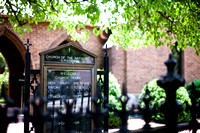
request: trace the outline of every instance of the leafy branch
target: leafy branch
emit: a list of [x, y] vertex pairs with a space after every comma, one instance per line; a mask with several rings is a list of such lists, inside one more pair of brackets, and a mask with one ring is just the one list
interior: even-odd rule
[[51, 7], [53, 11], [57, 11], [55, 8], [52, 0], [50, 0]]
[[[3, 12], [7, 10], [7, 14], [10, 18], [9, 21], [18, 32], [22, 33], [25, 31], [29, 31], [26, 24], [35, 23], [46, 21], [50, 22], [49, 29], [66, 29], [68, 34], [73, 38], [78, 40], [85, 35], [85, 40], [90, 35], [80, 34], [77, 37], [76, 31], [77, 31], [76, 27], [85, 27], [86, 23], [92, 25], [96, 25], [101, 26], [101, 28], [109, 27], [113, 34], [109, 37], [116, 45], [121, 45], [125, 47], [130, 46], [136, 48], [153, 44], [157, 47], [165, 44], [173, 39], [178, 41], [179, 48], [183, 49], [188, 46], [194, 48], [197, 52], [200, 52], [199, 46], [200, 39], [199, 37], [200, 33], [199, 29], [200, 21], [200, 3], [196, 0], [189, 0], [185, 1], [179, 0], [174, 1], [166, 0], [159, 0], [155, 1], [149, 0], [119, 0], [65, 0], [61, 1], [53, 0], [20, 0], [16, 1], [4, 0], [5, 4]], [[166, 39], [161, 43], [161, 38]], [[175, 45], [169, 43], [168, 46]], [[173, 33], [173, 37], [169, 36]], [[99, 35], [100, 30], [99, 30], [97, 35]]]
[[[199, 21], [196, 16], [195, 16], [193, 11], [191, 7], [189, 2], [187, 0], [187, 4], [191, 12], [194, 19], [198, 22]], [[200, 4], [199, 4], [200, 2], [198, 2], [197, 3], [197, 6], [200, 6]], [[197, 22], [198, 28], [200, 28], [199, 26], [199, 22], [198, 24]], [[197, 13], [200, 13], [199, 9]]]
[[[10, 8], [12, 12], [13, 12], [16, 19], [19, 25], [22, 26], [26, 24], [26, 22], [20, 21], [17, 15], [17, 13], [20, 13], [13, 9], [13, 7], [14, 5], [8, 0], [6, 0], [6, 2]], [[16, 6], [14, 7], [18, 9], [18, 7]]]
[[159, 11], [155, 11], [158, 13], [165, 19], [172, 23], [174, 22], [168, 17], [166, 16], [161, 12]]
[[79, 1], [69, 2], [66, 0], [63, 1], [67, 4], [75, 3], [79, 3], [88, 1], [89, 0], [85, 0]]

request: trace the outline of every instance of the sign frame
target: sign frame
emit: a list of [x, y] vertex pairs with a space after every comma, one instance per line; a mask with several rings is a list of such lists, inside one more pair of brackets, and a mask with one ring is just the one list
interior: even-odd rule
[[[50, 70], [56, 70], [60, 71], [69, 70], [90, 70], [91, 72], [91, 97], [94, 96], [95, 91], [96, 93], [97, 75], [97, 56], [94, 54], [71, 42], [62, 45], [55, 48], [50, 49], [46, 51], [39, 53], [40, 57], [40, 67], [41, 71], [40, 84], [41, 87], [40, 92], [43, 97], [47, 98], [47, 91], [46, 93], [47, 87], [47, 71]], [[90, 57], [93, 58], [93, 62], [89, 63], [74, 63], [55, 61], [45, 61], [45, 56], [51, 54], [55, 52], [69, 47], [73, 48], [76, 50], [80, 52], [82, 52]], [[94, 106], [92, 102], [91, 103], [91, 109], [94, 110]], [[46, 104], [43, 109], [43, 112], [47, 111], [46, 110]], [[46, 133], [45, 129], [46, 129], [44, 126], [44, 130]], [[92, 123], [91, 127], [93, 125]], [[66, 56], [67, 58], [67, 55]]]

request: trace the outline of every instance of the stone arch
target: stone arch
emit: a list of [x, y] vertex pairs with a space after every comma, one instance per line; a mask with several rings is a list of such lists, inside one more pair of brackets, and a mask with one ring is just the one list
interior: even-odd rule
[[21, 92], [23, 84], [18, 80], [23, 78], [23, 76], [25, 65], [25, 57], [26, 49], [23, 43], [22, 39], [19, 38], [16, 33], [4, 26], [5, 27], [0, 28], [0, 51], [3, 55], [4, 56], [7, 63], [9, 74], [9, 79], [8, 94], [14, 101], [15, 102], [15, 106], [20, 106], [21, 104], [21, 100], [22, 94]]
[[11, 31], [10, 29], [5, 26], [4, 25], [1, 29], [0, 27], [0, 36], [5, 36], [10, 40], [14, 43], [12, 44], [15, 44], [16, 47], [19, 51], [22, 57], [24, 62], [25, 62], [25, 56], [24, 56], [26, 52], [26, 49], [24, 45], [23, 46], [23, 42], [21, 38], [19, 37], [18, 36], [15, 32]]
[[65, 33], [64, 33], [58, 37], [57, 38], [57, 39], [53, 41], [50, 45], [48, 49], [54, 48], [55, 47], [61, 44], [62, 42], [66, 40], [68, 42], [72, 42], [81, 47], [83, 47], [79, 44], [80, 43], [76, 41], [72, 41], [71, 38], [67, 33], [66, 31]]

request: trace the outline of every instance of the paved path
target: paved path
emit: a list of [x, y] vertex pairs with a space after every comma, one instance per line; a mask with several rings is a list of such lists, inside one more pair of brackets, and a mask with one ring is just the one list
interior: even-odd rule
[[[18, 121], [20, 122], [17, 123], [13, 123], [9, 124], [7, 131], [7, 133], [24, 133], [24, 128], [23, 115], [19, 115], [18, 117]], [[33, 127], [32, 126], [31, 122], [29, 127]], [[33, 132], [32, 132], [30, 133], [35, 133]]]
[[[145, 123], [142, 119], [138, 118], [133, 118], [135, 119], [129, 119], [128, 122], [128, 129], [130, 130], [134, 130], [139, 129], [143, 127]], [[7, 133], [25, 133], [23, 132], [24, 128], [24, 124], [22, 121], [18, 123], [17, 124], [13, 123], [9, 125]], [[163, 126], [163, 124], [159, 124], [152, 122], [150, 123], [151, 127], [154, 127]], [[113, 133], [119, 130], [120, 129], [111, 129], [110, 128], [109, 133]], [[179, 132], [180, 133], [193, 133], [188, 131], [190, 130], [187, 130]], [[198, 130], [197, 133], [200, 133], [200, 130]], [[30, 132], [33, 133], [35, 132]]]
[[[145, 124], [144, 120], [143, 120], [139, 118], [132, 118], [134, 119], [129, 119], [128, 122], [128, 129], [130, 130], [134, 130], [141, 129], [144, 125]], [[164, 126], [164, 124], [160, 124], [152, 122], [150, 122], [151, 127], [155, 127]], [[119, 130], [120, 129], [111, 129], [110, 128], [109, 133], [113, 133]], [[193, 132], [189, 132], [189, 130], [185, 130], [178, 133], [191, 133]], [[200, 133], [200, 130], [198, 130], [197, 133]]]

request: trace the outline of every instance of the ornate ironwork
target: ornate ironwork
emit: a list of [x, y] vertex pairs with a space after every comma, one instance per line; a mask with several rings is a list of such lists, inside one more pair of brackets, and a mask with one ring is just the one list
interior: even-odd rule
[[65, 133], [75, 133], [76, 131], [74, 129], [74, 122], [80, 118], [81, 118], [83, 110], [82, 106], [79, 111], [75, 113], [76, 112], [71, 111], [73, 110], [73, 106], [76, 100], [74, 98], [73, 101], [70, 102], [70, 100], [66, 100], [64, 101], [66, 109], [65, 113], [60, 112], [62, 111], [57, 110], [57, 112], [59, 116], [58, 118], [60, 122], [61, 121], [65, 123], [64, 126], [65, 124]]
[[[197, 112], [200, 108], [199, 106], [200, 104], [196, 99], [198, 97], [194, 83], [192, 86], [191, 93], [190, 97], [192, 102], [190, 109], [192, 120], [188, 123], [177, 124], [177, 115], [180, 109], [180, 104], [176, 100], [176, 91], [179, 87], [184, 85], [184, 80], [181, 76], [174, 73], [174, 67], [176, 62], [170, 55], [169, 60], [164, 63], [167, 65], [168, 70], [167, 74], [163, 76], [157, 81], [158, 85], [165, 89], [166, 95], [166, 101], [162, 104], [165, 111], [166, 122], [166, 126], [161, 127], [151, 128], [149, 124], [152, 110], [148, 105], [150, 100], [149, 93], [147, 90], [143, 99], [147, 107], [141, 111], [143, 111], [143, 118], [146, 123], [142, 129], [131, 131], [127, 130], [127, 123], [129, 115], [136, 112], [134, 106], [129, 110], [127, 110], [127, 103], [129, 99], [125, 87], [123, 87], [122, 95], [119, 99], [122, 105], [122, 110], [113, 109], [118, 116], [120, 116], [122, 123], [119, 132], [132, 132], [137, 133], [152, 132], [157, 133], [164, 132], [168, 133], [169, 132], [176, 132], [188, 129], [193, 130], [194, 133], [199, 129], [200, 125], [197, 120], [197, 115], [196, 117]], [[66, 132], [75, 132], [71, 125], [77, 117], [84, 115], [82, 113], [82, 105], [80, 111], [76, 113], [71, 110], [76, 109], [72, 107], [76, 104], [76, 98], [80, 98], [79, 96], [84, 95], [82, 96], [91, 97], [91, 86], [88, 88], [83, 87], [81, 89], [74, 86], [73, 90], [74, 90], [73, 94], [75, 99], [72, 103], [69, 101], [65, 101], [66, 113], [63, 113], [60, 106], [60, 110], [56, 110], [59, 116], [59, 121], [61, 124], [65, 123]], [[29, 103], [33, 104], [33, 109], [34, 111], [32, 116], [29, 111], [24, 111], [25, 118], [25, 122], [32, 122], [34, 126], [36, 133], [43, 133], [43, 126], [45, 121], [49, 120], [49, 113], [42, 114], [41, 110], [45, 102], [45, 100], [41, 97], [36, 95], [30, 102], [25, 98], [26, 105], [24, 106], [29, 107]], [[103, 128], [102, 127], [102, 122], [103, 124], [102, 117], [107, 118], [108, 110], [107, 105], [102, 111], [102, 102], [108, 100], [105, 94], [104, 97], [104, 101], [100, 92], [101, 88], [98, 83], [96, 95], [92, 98], [92, 102], [94, 102], [94, 106], [95, 110], [91, 111], [89, 105], [87, 108], [87, 116], [93, 119], [94, 123], [94, 127], [92, 132], [102, 132]], [[5, 103], [0, 105], [0, 126], [1, 132], [6, 133], [7, 127], [10, 122], [17, 122], [17, 118], [18, 110], [14, 110], [14, 114], [10, 116], [7, 115], [8, 107], [12, 105], [13, 101], [6, 95], [5, 90], [3, 85], [2, 87], [1, 98], [5, 98]], [[53, 93], [66, 94], [65, 88], [62, 90], [51, 90], [48, 93], [49, 96]], [[104, 88], [109, 86], [105, 86], [105, 76], [108, 71], [108, 68], [104, 71], [98, 71], [98, 74], [104, 76]], [[30, 85], [31, 82], [26, 82], [26, 85]], [[30, 46], [29, 41], [27, 41], [28, 48]], [[63, 99], [59, 99], [62, 105]], [[99, 80], [103, 81], [101, 76]], [[104, 123], [107, 122], [105, 118]], [[30, 75], [30, 69], [28, 73]], [[35, 81], [31, 83], [36, 83]]]
[[113, 110], [114, 114], [120, 117], [121, 121], [121, 124], [119, 132], [125, 133], [123, 132], [128, 132], [127, 125], [128, 117], [133, 113], [134, 107], [133, 105], [129, 110], [127, 110], [127, 106], [129, 98], [127, 94], [127, 89], [125, 88], [125, 84], [123, 84], [122, 94], [118, 99], [120, 102], [122, 106], [122, 109], [120, 110], [115, 109], [117, 108], [110, 109]]
[[200, 109], [200, 104], [197, 104], [197, 100], [196, 100], [198, 93], [195, 87], [194, 83], [193, 81], [191, 88], [190, 87], [191, 92], [190, 97], [192, 104], [192, 106], [190, 108], [191, 116], [192, 118], [190, 122], [190, 129], [194, 130], [193, 131], [193, 133], [196, 133], [198, 128], [197, 115], [196, 117], [197, 111], [198, 110]]
[[14, 101], [8, 97], [5, 91], [5, 87], [4, 84], [2, 84], [1, 89], [1, 96], [0, 98], [3, 98], [5, 101], [5, 103], [1, 103], [0, 106], [0, 129], [2, 133], [6, 133], [7, 132], [7, 128], [9, 124], [9, 123], [13, 122], [17, 123], [15, 122], [18, 122], [18, 117], [17, 117], [19, 113], [19, 110], [15, 108], [14, 109], [14, 114], [9, 115], [9, 116], [7, 115], [8, 109], [9, 106], [13, 105]]
[[145, 94], [142, 98], [142, 101], [144, 101], [145, 107], [144, 109], [140, 109], [142, 113], [144, 121], [145, 121], [145, 125], [143, 127], [144, 129], [148, 129], [151, 128], [149, 122], [151, 121], [151, 117], [153, 112], [153, 107], [149, 107], [151, 106], [149, 104], [152, 99], [152, 97], [150, 95], [149, 88], [148, 90], [148, 86], [147, 84]]
[[166, 126], [168, 127], [169, 133], [170, 131], [174, 132], [177, 132], [177, 127], [176, 129], [177, 124], [178, 114], [178, 108], [176, 98], [176, 91], [180, 86], [184, 86], [185, 82], [185, 79], [181, 76], [175, 73], [174, 72], [174, 68], [176, 64], [176, 60], [173, 59], [171, 54], [170, 53], [169, 58], [165, 63], [166, 67], [167, 65], [167, 70], [168, 70], [166, 75], [162, 76], [157, 82], [158, 85], [165, 90], [166, 94], [166, 99], [163, 105], [165, 112], [165, 116]]
[[40, 76], [40, 70], [36, 69], [32, 69], [31, 71], [30, 69], [30, 73], [32, 78], [30, 82], [30, 87], [34, 97], [39, 93], [39, 90], [40, 84], [38, 80], [37, 76]]
[[[29, 51], [29, 46], [33, 45], [29, 43], [29, 39], [27, 39], [27, 43], [23, 45], [26, 45], [27, 47], [27, 49], [25, 57], [26, 60], [25, 65], [25, 100], [24, 98], [25, 105], [28, 111], [29, 111], [29, 104], [28, 100], [30, 99], [30, 67], [31, 57], [31, 53]], [[24, 132], [28, 132], [27, 133], [29, 132], [29, 124], [28, 122], [24, 122]]]
[[93, 102], [95, 107], [94, 108], [95, 110], [93, 111], [89, 110], [89, 107], [87, 107], [87, 114], [86, 114], [89, 118], [93, 119], [94, 125], [93, 133], [102, 133], [102, 129], [103, 130], [101, 121], [107, 114], [108, 116], [108, 108], [104, 108], [101, 112], [101, 108], [103, 101], [103, 99], [101, 93], [100, 86], [101, 85], [97, 84], [97, 89], [96, 93], [92, 98], [92, 102]]
[[33, 46], [31, 45], [33, 44], [29, 43], [29, 38], [27, 38], [27, 43], [26, 43], [23, 45], [27, 46], [27, 52], [29, 52], [29, 46]]
[[33, 126], [35, 130], [35, 133], [43, 133], [43, 131], [44, 123], [49, 120], [50, 120], [50, 114], [51, 113], [47, 112], [43, 114], [42, 111], [44, 104], [47, 102], [42, 96], [38, 95], [37, 96], [30, 100], [31, 105], [32, 104], [34, 112], [32, 116], [29, 111], [29, 109], [28, 111], [25, 107], [24, 114], [25, 118], [24, 121], [27, 122], [32, 122]]

